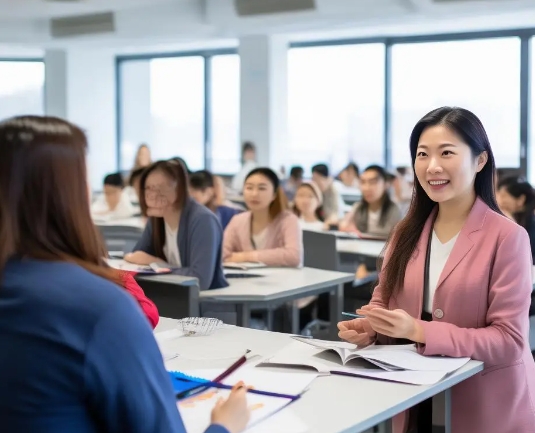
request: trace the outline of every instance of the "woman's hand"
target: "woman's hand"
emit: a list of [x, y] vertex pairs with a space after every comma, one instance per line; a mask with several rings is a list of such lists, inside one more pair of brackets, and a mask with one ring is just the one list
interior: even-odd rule
[[225, 262], [238, 263], [247, 262], [251, 261], [250, 255], [249, 252], [235, 252], [234, 254], [233, 252], [229, 258], [225, 260]]
[[162, 262], [162, 260], [158, 258], [148, 254], [142, 251], [134, 251], [136, 252], [126, 254], [124, 257], [124, 260], [131, 263], [139, 265], [149, 265], [155, 262]]
[[246, 397], [247, 389], [242, 381], [235, 385], [227, 399], [220, 398], [211, 413], [211, 423], [223, 426], [231, 433], [239, 433], [243, 431], [249, 422], [250, 414], [250, 410], [247, 406], [247, 401]]
[[357, 314], [365, 315], [369, 323], [375, 332], [389, 337], [407, 339], [419, 343], [425, 343], [425, 338], [422, 326], [419, 321], [414, 318], [405, 311], [401, 309], [392, 310], [388, 310], [381, 308], [367, 308], [357, 310]]
[[337, 325], [339, 330], [338, 337], [360, 347], [364, 347], [373, 343], [377, 334], [372, 328], [366, 318], [357, 318], [352, 320], [339, 322]]

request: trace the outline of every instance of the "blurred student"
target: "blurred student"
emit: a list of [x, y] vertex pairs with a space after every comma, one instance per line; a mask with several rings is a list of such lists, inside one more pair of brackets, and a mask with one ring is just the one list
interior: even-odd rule
[[501, 210], [518, 224], [522, 226], [527, 232], [530, 239], [532, 258], [535, 259], [535, 192], [530, 183], [523, 179], [516, 177], [509, 177], [502, 180], [498, 185], [497, 201]]
[[226, 287], [228, 284], [224, 276], [221, 263], [222, 235], [221, 225], [216, 215], [204, 206], [189, 197], [188, 189], [189, 181], [186, 169], [183, 164], [175, 160], [155, 162], [144, 171], [141, 178], [141, 191], [140, 204], [143, 215], [149, 217], [147, 225], [133, 252], [125, 255], [125, 260], [135, 264], [146, 265], [156, 262], [164, 262], [170, 266], [175, 274], [198, 277], [200, 290]]
[[323, 208], [326, 220], [338, 220], [343, 218], [344, 214], [344, 203], [340, 193], [334, 184], [334, 179], [330, 176], [328, 167], [324, 164], [318, 164], [312, 167], [312, 179], [319, 187], [323, 195]]
[[298, 267], [302, 265], [303, 255], [302, 233], [297, 216], [287, 209], [287, 200], [279, 183], [279, 178], [273, 170], [261, 167], [255, 169], [248, 174], [245, 180], [244, 195], [245, 202], [249, 210], [233, 217], [224, 233], [223, 256], [225, 262], [261, 262], [269, 266], [275, 266]]
[[202, 170], [192, 173], [190, 176], [190, 192], [192, 197], [199, 203], [205, 206], [217, 215], [221, 223], [223, 230], [225, 229], [232, 218], [241, 211], [232, 207], [217, 204], [218, 198], [216, 194], [216, 189], [215, 178], [208, 170]]
[[405, 215], [408, 210], [410, 203], [412, 199], [414, 181], [411, 167], [397, 167], [395, 177], [392, 182], [392, 184], [394, 195], [393, 199], [397, 203], [400, 208], [402, 215]]
[[362, 200], [354, 205], [351, 211], [345, 217], [340, 226], [340, 230], [347, 231], [355, 231], [365, 235], [387, 238], [395, 226], [401, 219], [401, 212], [398, 206], [392, 200], [388, 191], [388, 174], [381, 166], [371, 165], [365, 169], [360, 178], [360, 183], [362, 195]]
[[139, 203], [139, 199], [141, 192], [140, 182], [141, 176], [145, 168], [146, 167], [142, 167], [132, 171], [128, 181], [128, 185], [125, 189], [126, 194], [127, 193], [131, 203]]
[[360, 187], [359, 178], [360, 174], [359, 167], [353, 162], [351, 162], [341, 171], [338, 177], [339, 179], [346, 188], [355, 189], [359, 189]]
[[232, 189], [237, 193], [242, 193], [245, 179], [252, 170], [257, 167], [256, 156], [256, 148], [254, 144], [250, 142], [245, 142], [242, 147], [241, 161], [242, 165], [240, 171], [236, 174], [232, 180]]
[[293, 166], [290, 170], [290, 174], [288, 179], [283, 182], [283, 188], [288, 200], [293, 201], [295, 196], [296, 191], [303, 181], [304, 169], [300, 166]]
[[141, 144], [137, 149], [133, 167], [132, 170], [135, 170], [139, 168], [144, 168], [148, 166], [152, 163], [152, 159], [150, 149], [147, 144]]
[[313, 182], [303, 182], [297, 189], [294, 202], [293, 211], [298, 216], [300, 225], [303, 230], [322, 231], [325, 226], [323, 219], [323, 210], [322, 206], [323, 202], [323, 196], [318, 186]]
[[99, 219], [101, 218], [114, 220], [115, 219], [126, 219], [131, 217], [136, 213], [135, 209], [132, 205], [129, 195], [124, 190], [124, 181], [122, 175], [119, 173], [113, 173], [105, 176], [103, 184], [103, 196], [97, 199], [91, 209], [94, 218]]
[[[105, 249], [91, 220], [86, 169], [87, 140], [81, 129], [65, 121], [53, 117], [23, 116], [0, 122], [0, 319], [0, 418], [4, 432], [147, 433], [185, 433], [185, 428], [176, 405], [175, 395], [152, 331], [135, 300], [121, 286], [123, 281], [117, 272], [104, 263]], [[215, 405], [208, 433], [233, 433], [243, 430], [249, 417], [245, 390], [233, 392], [226, 403]]]

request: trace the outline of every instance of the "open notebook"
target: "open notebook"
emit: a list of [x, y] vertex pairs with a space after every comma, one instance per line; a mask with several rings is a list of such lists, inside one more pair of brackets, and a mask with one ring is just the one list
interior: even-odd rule
[[300, 366], [315, 369], [321, 374], [338, 374], [359, 376], [420, 385], [428, 385], [436, 383], [468, 362], [469, 358], [430, 357], [418, 354], [414, 345], [384, 346], [371, 346], [359, 349], [354, 345], [349, 343], [318, 340], [294, 337], [295, 341], [259, 365]]

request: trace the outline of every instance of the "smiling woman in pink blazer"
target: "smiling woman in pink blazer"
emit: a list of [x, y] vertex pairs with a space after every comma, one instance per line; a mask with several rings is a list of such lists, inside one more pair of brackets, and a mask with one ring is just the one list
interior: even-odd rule
[[[452, 432], [457, 433], [535, 433], [535, 365], [528, 344], [528, 312], [532, 287], [532, 262], [529, 238], [524, 229], [503, 216], [498, 209], [494, 195], [494, 159], [485, 130], [477, 117], [465, 109], [444, 107], [433, 111], [420, 120], [411, 134], [410, 147], [416, 180], [415, 193], [408, 215], [397, 227], [388, 244], [378, 284], [370, 304], [357, 312], [367, 317], [339, 323], [339, 337], [356, 344], [365, 345], [375, 341], [384, 344], [393, 344], [408, 340], [416, 343], [420, 354], [471, 358], [485, 362], [485, 370], [452, 389]], [[420, 405], [416, 411], [399, 415], [394, 422], [394, 433], [410, 431], [424, 432], [430, 422], [431, 406], [429, 401]]]
[[228, 262], [262, 262], [269, 266], [298, 267], [302, 264], [303, 252], [302, 233], [297, 216], [287, 209], [287, 201], [276, 174], [271, 169], [262, 167], [253, 170], [247, 175], [243, 192], [245, 202], [249, 211], [233, 217], [224, 232], [223, 249], [223, 261]]

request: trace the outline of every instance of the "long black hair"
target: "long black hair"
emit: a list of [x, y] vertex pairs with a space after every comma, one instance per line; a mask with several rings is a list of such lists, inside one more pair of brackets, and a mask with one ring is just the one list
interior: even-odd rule
[[508, 177], [499, 182], [498, 189], [499, 190], [503, 188], [512, 196], [517, 199], [523, 196], [525, 197], [524, 205], [522, 210], [513, 214], [515, 221], [520, 225], [525, 228], [531, 223], [534, 217], [535, 207], [535, 191], [530, 183], [525, 180], [526, 179], [515, 177]]
[[[388, 217], [388, 213], [391, 207], [395, 205], [391, 198], [387, 188], [386, 187], [381, 200], [382, 201], [379, 222], [379, 224], [382, 228], [385, 225]], [[362, 172], [364, 173], [370, 171], [375, 171], [377, 174], [385, 183], [389, 181], [390, 177], [386, 170], [382, 167], [378, 165], [370, 165]], [[360, 216], [362, 221], [367, 221], [367, 217], [369, 208], [369, 203], [362, 197], [358, 210]]]
[[[486, 163], [482, 170], [476, 174], [474, 188], [476, 195], [494, 211], [501, 214], [495, 198], [495, 161], [487, 134], [481, 122], [477, 116], [468, 110], [456, 107], [441, 107], [426, 114], [415, 126], [410, 137], [410, 148], [413, 170], [421, 134], [428, 128], [439, 125], [443, 125], [459, 136], [465, 144], [469, 146], [474, 157], [480, 156], [483, 152], [487, 152], [488, 158]], [[418, 181], [415, 173], [414, 193], [408, 213], [404, 219], [399, 223], [389, 240], [390, 258], [384, 269], [385, 273], [381, 283], [384, 288], [383, 293], [383, 299], [386, 303], [391, 296], [403, 288], [406, 268], [412, 255], [416, 248], [426, 222], [436, 204], [429, 197]]]

